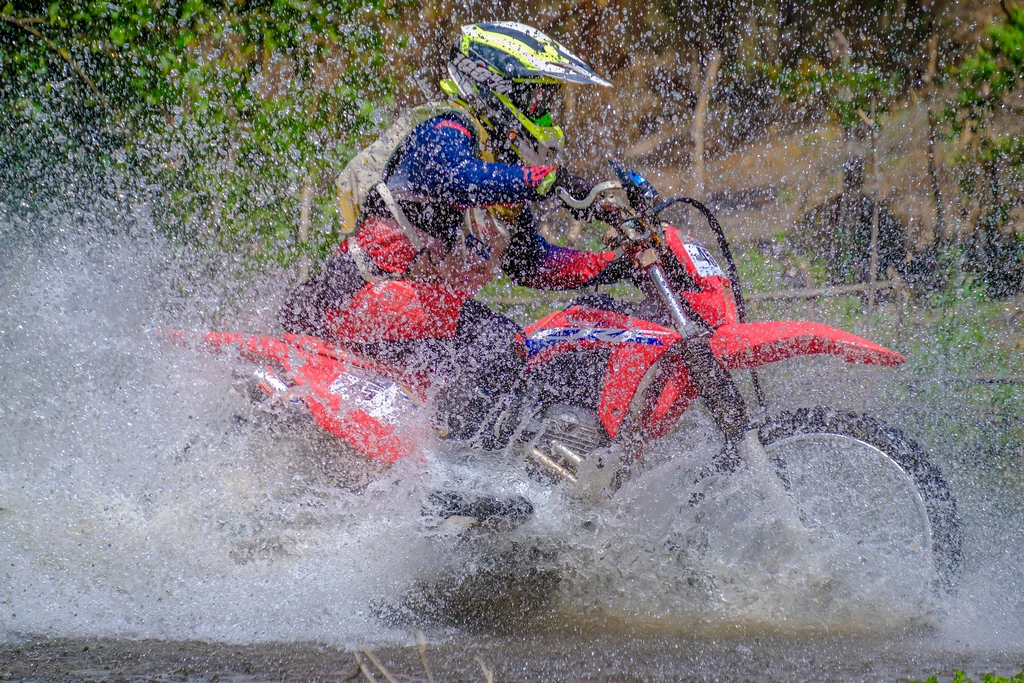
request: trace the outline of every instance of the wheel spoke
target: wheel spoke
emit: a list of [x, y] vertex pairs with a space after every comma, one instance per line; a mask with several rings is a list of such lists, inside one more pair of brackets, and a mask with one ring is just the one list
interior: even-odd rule
[[810, 434], [786, 438], [769, 445], [766, 451], [785, 462], [792, 486], [792, 492], [802, 512], [818, 533], [832, 532], [860, 547], [878, 548], [878, 552], [905, 552], [911, 548], [931, 551], [930, 525], [922, 496], [907, 473], [885, 453], [871, 444], [839, 434]]
[[956, 501], [940, 472], [914, 442], [897, 430], [869, 416], [821, 407], [779, 414], [759, 430], [767, 453], [782, 465], [781, 475], [790, 483], [790, 491], [800, 510], [801, 517], [822, 540], [832, 539], [854, 551], [846, 557], [851, 569], [866, 561], [880, 568], [905, 561], [891, 578], [901, 577], [912, 582], [910, 568], [919, 567], [938, 580], [931, 584], [946, 591], [954, 588], [960, 572], [963, 540]]

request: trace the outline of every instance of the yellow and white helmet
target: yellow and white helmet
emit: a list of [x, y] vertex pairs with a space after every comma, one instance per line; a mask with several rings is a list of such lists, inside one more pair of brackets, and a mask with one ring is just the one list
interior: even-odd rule
[[562, 147], [563, 131], [551, 121], [550, 111], [561, 85], [568, 82], [607, 86], [611, 85], [558, 42], [536, 29], [517, 22], [493, 22], [462, 26], [462, 37], [452, 49], [448, 67], [451, 80], [442, 82], [442, 87], [450, 96], [463, 100], [475, 110], [525, 162], [535, 164], [552, 163]]

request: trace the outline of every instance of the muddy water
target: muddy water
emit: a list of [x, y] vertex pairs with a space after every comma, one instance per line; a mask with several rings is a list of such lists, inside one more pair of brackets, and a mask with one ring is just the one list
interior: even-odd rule
[[[495, 670], [499, 680], [857, 679], [886, 680], [951, 672], [952, 667], [1012, 673], [1024, 666], [1024, 592], [1018, 560], [1024, 547], [1018, 492], [993, 487], [998, 480], [929, 426], [957, 416], [956, 405], [922, 405], [894, 397], [891, 376], [816, 362], [765, 375], [766, 387], [778, 404], [828, 404], [873, 412], [910, 430], [922, 426], [961, 503], [966, 536], [964, 575], [957, 595], [935, 598], [920, 564], [893, 565], [872, 573], [859, 571], [850, 549], [810, 547], [772, 525], [778, 511], [750, 492], [756, 482], [739, 476], [720, 482], [697, 517], [682, 493], [716, 445], [699, 413], [686, 417], [685, 430], [651, 448], [651, 467], [608, 502], [581, 501], [524, 477], [516, 463], [438, 449], [425, 461], [382, 472], [368, 470], [302, 420], [267, 416], [250, 405], [229, 361], [164, 345], [153, 332], [167, 326], [265, 331], [281, 294], [276, 282], [256, 283], [242, 305], [229, 306], [231, 288], [196, 281], [178, 255], [152, 239], [105, 239], [85, 225], [80, 232], [47, 230], [21, 247], [6, 241], [0, 271], [0, 376], [5, 397], [0, 415], [0, 672], [13, 679], [343, 679], [355, 674], [353, 648], [371, 645], [397, 674], [421, 676], [409, 629], [424, 629], [438, 680], [481, 680], [477, 655]], [[460, 535], [430, 528], [420, 511], [427, 492], [454, 482], [466, 490], [527, 496], [538, 510], [530, 524], [508, 535]], [[697, 529], [702, 552], [687, 555]]]
[[[1024, 669], [1024, 652], [940, 646], [928, 635], [851, 636], [847, 635], [785, 636], [755, 633], [708, 636], [663, 636], [607, 635], [589, 638], [569, 633], [508, 639], [460, 638], [426, 648], [427, 663], [435, 681], [485, 681], [480, 665], [481, 660], [499, 681], [797, 681], [896, 681], [937, 676], [948, 681], [957, 668], [979, 679], [984, 671], [1010, 676]], [[0, 677], [17, 680], [92, 681], [200, 680], [243, 681], [292, 680], [348, 681], [360, 677], [356, 651], [308, 643], [230, 645], [183, 641], [52, 640], [27, 642], [0, 649]], [[398, 680], [427, 680], [417, 648], [389, 646], [371, 650], [379, 662]], [[364, 658], [364, 667], [379, 675], [379, 670]]]

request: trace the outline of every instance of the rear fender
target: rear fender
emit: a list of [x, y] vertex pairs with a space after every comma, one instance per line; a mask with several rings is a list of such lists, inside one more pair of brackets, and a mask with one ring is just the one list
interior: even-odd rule
[[359, 409], [343, 411], [337, 400], [324, 402], [320, 396], [309, 395], [306, 399], [306, 404], [318, 425], [335, 436], [345, 441], [366, 457], [386, 463], [391, 463], [415, 454], [414, 441], [402, 438], [393, 426], [389, 425]]
[[235, 351], [240, 359], [266, 367], [274, 373], [280, 373], [292, 384], [291, 395], [301, 397], [319, 426], [348, 443], [366, 457], [388, 463], [416, 454], [416, 445], [422, 441], [418, 421], [413, 418], [417, 406], [422, 405], [428, 387], [410, 376], [403, 376], [392, 368], [356, 357], [317, 338], [289, 334], [280, 339], [238, 333], [216, 332], [203, 333], [175, 330], [160, 332], [166, 340], [188, 347], [203, 349], [217, 353]]

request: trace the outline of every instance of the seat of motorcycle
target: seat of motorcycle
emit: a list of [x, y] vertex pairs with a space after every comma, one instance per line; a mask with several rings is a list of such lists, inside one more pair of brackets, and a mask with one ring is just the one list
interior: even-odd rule
[[586, 292], [574, 298], [569, 305], [569, 307], [579, 306], [593, 308], [628, 315], [627, 304], [618, 301], [609, 295], [601, 292]]

